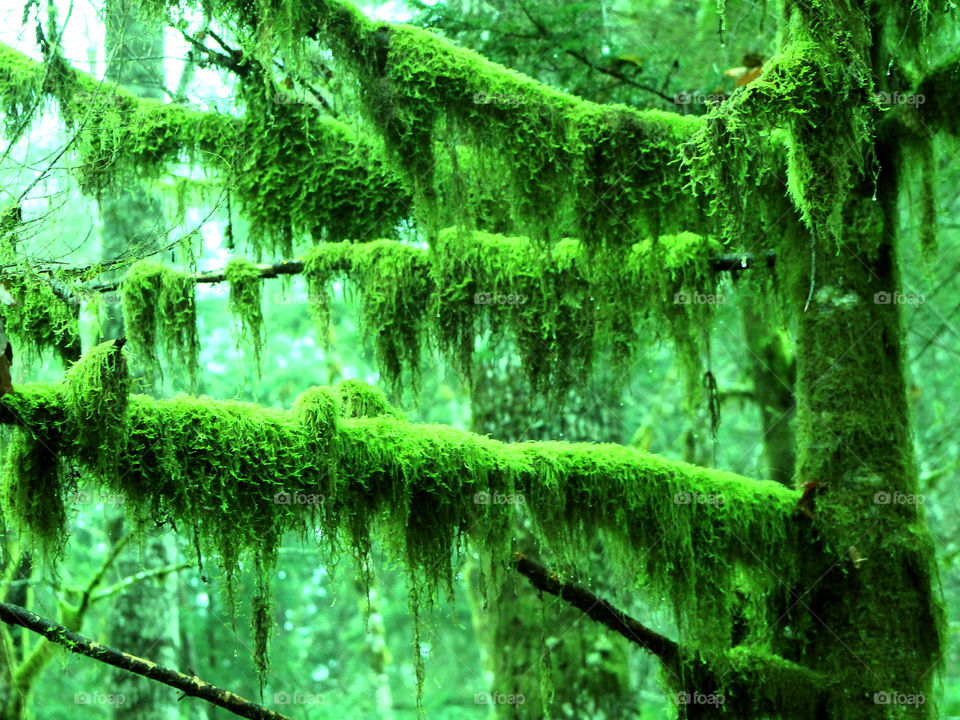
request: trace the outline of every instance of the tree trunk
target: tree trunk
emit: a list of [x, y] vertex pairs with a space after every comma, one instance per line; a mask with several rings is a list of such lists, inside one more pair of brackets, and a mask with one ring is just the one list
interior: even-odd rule
[[[894, 238], [897, 221], [895, 187], [882, 177], [880, 203], [863, 189], [851, 195], [845, 207], [848, 234], [839, 252], [829, 234], [817, 244], [814, 293], [807, 310], [799, 313], [797, 368], [799, 482], [819, 482], [814, 523], [829, 553], [830, 565], [811, 564], [789, 623], [794, 634], [805, 639], [804, 662], [837, 680], [824, 692], [818, 718], [934, 717], [932, 683], [941, 652], [942, 611], [934, 591], [938, 584], [932, 542], [917, 500], [917, 474], [909, 425], [904, 360], [904, 334], [900, 305], [888, 301], [902, 289]], [[802, 310], [809, 292], [809, 282], [795, 282], [793, 301]], [[801, 251], [788, 261], [811, 267]], [[853, 248], [877, 247], [876, 253], [855, 252]]]

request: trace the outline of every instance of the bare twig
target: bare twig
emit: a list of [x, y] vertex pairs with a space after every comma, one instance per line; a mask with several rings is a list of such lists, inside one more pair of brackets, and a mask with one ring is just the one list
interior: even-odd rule
[[633, 643], [641, 646], [662, 660], [667, 667], [674, 668], [680, 657], [680, 649], [676, 642], [648, 628], [611, 604], [581, 586], [560, 580], [557, 575], [549, 573], [546, 567], [537, 563], [521, 553], [515, 553], [514, 567], [529, 580], [534, 587], [561, 598], [580, 610], [592, 619], [604, 625]]
[[162, 667], [152, 662], [105, 646], [69, 630], [64, 626], [35, 614], [20, 606], [0, 602], [0, 620], [11, 625], [20, 626], [39, 634], [51, 642], [58, 644], [73, 652], [176, 688], [188, 696], [200, 698], [242, 717], [254, 720], [291, 720], [288, 717], [245, 699], [229, 691], [205, 682], [196, 676], [186, 675], [170, 668]]

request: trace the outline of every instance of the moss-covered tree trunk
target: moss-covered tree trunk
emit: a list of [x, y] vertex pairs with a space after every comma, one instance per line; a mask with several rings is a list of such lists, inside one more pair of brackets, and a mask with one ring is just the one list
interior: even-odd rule
[[794, 117], [789, 130], [791, 193], [809, 231], [789, 234], [783, 261], [790, 271], [789, 300], [798, 318], [797, 353], [797, 480], [811, 490], [812, 523], [827, 552], [825, 562], [810, 560], [787, 622], [800, 643], [795, 648], [802, 662], [834, 679], [819, 697], [818, 718], [935, 718], [932, 687], [941, 652], [942, 620], [932, 542], [917, 499], [918, 481], [908, 410], [900, 273], [897, 247], [899, 222], [896, 132], [875, 129], [879, 112], [863, 99], [865, 77], [880, 78], [878, 91], [891, 75], [885, 56], [887, 36], [907, 32], [892, 24], [892, 2], [869, 8], [838, 3], [788, 3], [788, 52], [804, 46], [805, 64], [814, 69], [806, 96], [817, 104], [816, 114]]
[[[917, 474], [909, 425], [903, 348], [904, 336], [900, 305], [877, 301], [900, 290], [900, 279], [892, 233], [895, 218], [863, 191], [853, 194], [845, 205], [849, 244], [838, 252], [825, 242], [819, 245], [815, 292], [808, 309], [800, 314], [798, 334], [798, 475], [801, 483], [818, 482], [814, 523], [831, 554], [832, 565], [809, 568], [808, 585], [796, 599], [806, 644], [804, 662], [836, 679], [836, 685], [824, 694], [820, 718], [935, 717], [931, 689], [940, 650], [940, 621], [932, 543], [917, 502]], [[800, 282], [793, 300], [802, 307], [808, 292]], [[873, 246], [876, 252], [856, 251]]]

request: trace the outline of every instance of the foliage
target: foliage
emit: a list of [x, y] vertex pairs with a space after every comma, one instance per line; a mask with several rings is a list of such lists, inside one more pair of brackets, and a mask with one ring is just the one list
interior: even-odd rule
[[168, 358], [176, 357], [188, 372], [191, 382], [195, 382], [198, 363], [197, 315], [194, 283], [192, 278], [154, 261], [146, 260], [137, 263], [131, 267], [121, 287], [125, 332], [133, 350], [140, 359], [151, 380], [160, 370], [158, 351], [161, 347]]
[[226, 278], [230, 286], [229, 303], [230, 310], [239, 321], [240, 329], [238, 345], [241, 337], [245, 337], [252, 348], [253, 363], [260, 373], [263, 338], [263, 324], [260, 273], [256, 266], [242, 258], [235, 258], [228, 263], [225, 272]]
[[0, 281], [15, 301], [11, 304], [0, 303], [0, 312], [6, 333], [14, 338], [16, 350], [25, 349], [39, 355], [45, 348], [54, 348], [65, 363], [77, 360], [80, 355], [80, 341], [78, 325], [79, 304], [71, 305], [53, 290], [52, 281], [34, 273], [28, 268], [24, 268], [19, 273], [6, 273]]

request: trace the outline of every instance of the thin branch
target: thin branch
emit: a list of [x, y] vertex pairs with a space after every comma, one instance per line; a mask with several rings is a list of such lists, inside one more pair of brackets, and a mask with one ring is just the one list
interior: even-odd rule
[[123, 549], [129, 542], [133, 536], [133, 532], [128, 532], [119, 540], [115, 543], [101, 565], [100, 569], [88, 584], [83, 594], [77, 615], [81, 622], [84, 615], [90, 603], [93, 592], [102, 581], [107, 571]]
[[35, 614], [19, 606], [0, 602], [0, 620], [11, 625], [20, 626], [39, 634], [51, 642], [61, 645], [70, 651], [176, 688], [188, 696], [200, 698], [239, 716], [253, 720], [292, 720], [287, 717], [243, 698], [229, 691], [205, 682], [195, 676], [186, 675], [169, 668], [162, 667], [150, 661], [110, 648], [71, 631], [58, 623]]
[[[764, 252], [762, 256], [758, 257], [749, 253], [727, 254], [720, 255], [710, 261], [712, 269], [716, 271], [728, 271], [735, 272], [740, 270], [761, 267], [774, 267], [776, 254], [773, 250]], [[291, 260], [272, 264], [262, 264], [256, 265], [260, 279], [269, 279], [284, 275], [293, 275], [302, 273], [304, 269], [304, 263], [300, 260]], [[224, 269], [196, 273], [192, 278], [194, 283], [218, 283], [226, 281], [226, 273]], [[123, 281], [116, 281], [89, 285], [84, 289], [88, 291], [104, 293], [118, 290]]]
[[552, 574], [542, 565], [530, 559], [522, 553], [515, 553], [514, 567], [531, 582], [534, 587], [563, 599], [586, 614], [590, 618], [604, 625], [633, 643], [643, 647], [662, 660], [667, 667], [675, 668], [680, 657], [680, 648], [676, 642], [648, 628], [611, 604], [581, 586], [560, 580], [558, 576]]
[[96, 593], [92, 598], [94, 602], [98, 601], [133, 584], [152, 577], [164, 575], [194, 566], [191, 562], [182, 562], [177, 564], [169, 564], [162, 567], [142, 571], [126, 577], [122, 580]]
[[615, 78], [626, 84], [653, 94], [665, 101], [672, 104], [676, 104], [675, 98], [668, 95], [658, 89], [642, 83], [640, 83], [617, 71], [598, 65], [582, 54], [567, 47], [564, 52], [573, 57], [586, 65], [591, 69]]

